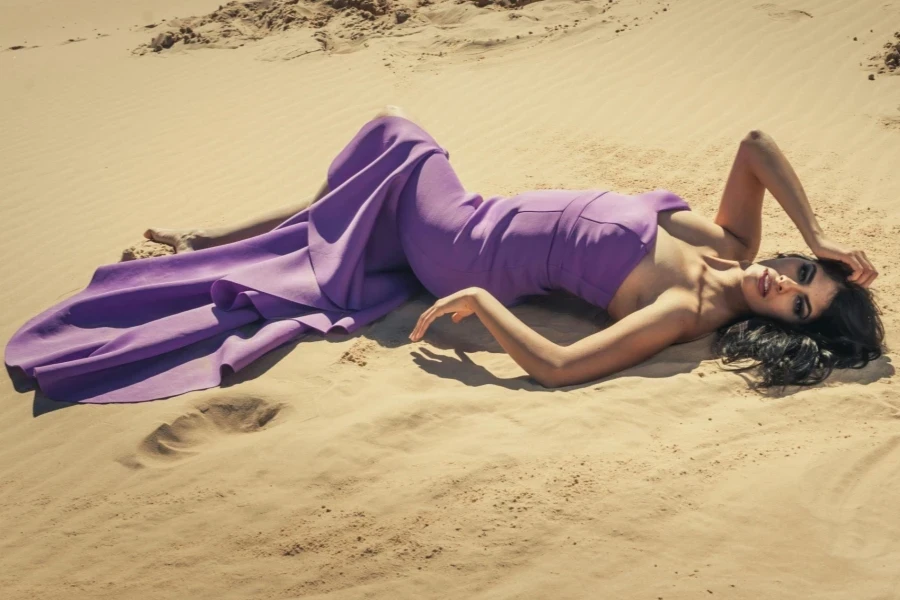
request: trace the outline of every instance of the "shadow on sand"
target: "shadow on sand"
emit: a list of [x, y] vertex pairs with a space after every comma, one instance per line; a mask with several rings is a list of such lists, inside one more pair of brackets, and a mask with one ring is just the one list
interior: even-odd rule
[[[410, 345], [412, 361], [422, 369], [435, 376], [459, 381], [473, 387], [492, 385], [514, 390], [549, 391], [527, 375], [505, 378], [498, 377], [469, 358], [468, 353], [479, 352], [504, 353], [503, 349], [477, 319], [472, 317], [458, 324], [452, 323], [448, 317], [437, 320], [426, 334], [427, 345], [456, 355], [438, 354], [426, 346], [414, 345], [407, 339], [420, 314], [433, 304], [435, 298], [424, 292], [387, 316], [352, 334], [329, 334], [326, 338], [315, 332], [306, 334], [267, 353], [237, 373], [223, 368], [221, 388], [225, 389], [261, 377], [304, 341], [320, 341], [336, 343], [358, 338], [371, 339], [386, 349]], [[602, 329], [609, 322], [605, 312], [573, 295], [555, 293], [546, 296], [534, 297], [510, 310], [524, 323], [548, 339], [563, 345], [569, 345]], [[671, 347], [639, 365], [602, 379], [558, 389], [567, 390], [579, 389], [623, 377], [663, 378], [693, 371], [705, 360], [714, 358], [710, 349], [711, 335], [700, 340]], [[826, 385], [845, 383], [868, 384], [894, 375], [895, 370], [889, 358], [883, 356], [863, 370], [836, 370]], [[33, 417], [78, 404], [48, 399], [20, 369], [6, 368], [16, 390], [22, 392], [34, 391]], [[787, 388], [759, 390], [760, 395], [776, 398], [792, 395], [805, 388], [794, 386]], [[237, 335], [252, 336], [259, 324], [252, 324], [241, 329]], [[752, 389], [754, 380], [749, 372], [739, 372]]]

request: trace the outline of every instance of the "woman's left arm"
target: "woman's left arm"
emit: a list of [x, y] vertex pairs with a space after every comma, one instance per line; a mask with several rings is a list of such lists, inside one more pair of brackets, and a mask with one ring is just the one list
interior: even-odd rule
[[753, 260], [759, 250], [762, 230], [762, 208], [764, 192], [768, 189], [797, 227], [809, 247], [815, 251], [822, 233], [799, 178], [789, 162], [773, 139], [761, 131], [755, 130], [748, 133], [741, 141], [721, 199], [715, 222], [739, 240], [746, 248], [745, 259]]
[[442, 314], [454, 313], [454, 323], [472, 314], [476, 314], [485, 326], [516, 362], [544, 387], [557, 387], [594, 380], [638, 364], [679, 340], [690, 330], [694, 315], [686, 303], [679, 302], [674, 295], [660, 297], [654, 304], [632, 314], [601, 331], [566, 347], [561, 346], [547, 339], [526, 325], [487, 291], [480, 288], [469, 288], [440, 300], [422, 315], [409, 339], [420, 340], [432, 321]]
[[827, 238], [817, 220], [799, 178], [788, 160], [771, 137], [761, 131], [755, 130], [748, 133], [741, 142], [725, 187], [716, 218], [714, 222], [740, 241], [745, 250], [742, 254], [744, 259], [753, 260], [759, 250], [761, 238], [761, 217], [764, 193], [766, 188], [778, 202], [795, 225], [814, 254], [820, 258], [829, 258], [842, 261], [849, 265], [853, 270], [850, 280], [867, 287], [878, 274], [863, 252], [846, 248]]

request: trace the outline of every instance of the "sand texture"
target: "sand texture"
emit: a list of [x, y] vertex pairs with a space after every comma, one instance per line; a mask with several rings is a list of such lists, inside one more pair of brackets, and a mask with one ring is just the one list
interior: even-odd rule
[[[893, 352], [863, 370], [838, 373], [825, 385], [768, 396], [751, 391], [744, 376], [721, 370], [702, 341], [671, 348], [641, 366], [598, 382], [548, 392], [530, 381], [477, 320], [439, 320], [421, 343], [406, 338], [433, 298], [423, 295], [353, 336], [309, 336], [272, 352], [217, 388], [139, 405], [71, 406], [3, 384], [0, 401], [0, 599], [378, 599], [895, 600], [900, 597], [900, 397]], [[893, 0], [590, 0], [280, 0], [221, 4], [219, 0], [0, 0], [0, 337], [5, 342], [27, 319], [87, 286], [96, 267], [126, 258], [147, 260], [168, 250], [141, 237], [147, 227], [216, 227], [316, 193], [335, 154], [383, 104], [405, 107], [452, 154], [452, 164], [468, 189], [490, 195], [549, 188], [608, 188], [628, 194], [664, 187], [684, 196], [695, 211], [713, 217], [739, 140], [754, 127], [772, 135], [792, 162], [826, 231], [838, 241], [864, 249], [881, 272], [876, 285], [890, 345], [898, 335], [900, 219], [900, 3]], [[515, 314], [551, 340], [567, 344], [597, 331], [599, 318], [577, 302], [548, 299], [514, 308]], [[766, 196], [763, 252], [806, 250], [801, 237], [772, 197]]]

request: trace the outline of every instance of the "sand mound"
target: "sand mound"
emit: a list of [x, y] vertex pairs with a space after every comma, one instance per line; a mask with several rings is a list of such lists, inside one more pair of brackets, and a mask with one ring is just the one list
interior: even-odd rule
[[[133, 50], [138, 54], [167, 50], [180, 42], [185, 45], [202, 45], [231, 48], [242, 46], [245, 42], [259, 39], [288, 30], [307, 27], [320, 30], [336, 19], [341, 22], [335, 24], [342, 32], [349, 33], [352, 40], [358, 40], [376, 33], [385, 34], [408, 21], [428, 21], [419, 15], [419, 9], [441, 3], [470, 4], [483, 8], [515, 9], [541, 0], [447, 0], [437, 2], [429, 0], [328, 0], [321, 2], [310, 0], [260, 0], [244, 3], [233, 1], [221, 6], [208, 15], [174, 20], [168, 24], [172, 29], [157, 34], [147, 43]], [[324, 50], [330, 49], [327, 36], [318, 38]]]
[[[892, 74], [896, 72], [900, 72], [900, 31], [893, 33], [893, 38], [884, 44], [881, 52], [869, 57], [868, 69], [875, 70], [878, 74]], [[875, 73], [870, 73], [868, 79], [875, 80]]]
[[890, 41], [883, 46], [885, 50], [879, 57], [883, 62], [884, 68], [891, 72], [895, 71], [896, 69], [900, 68], [900, 31], [894, 33], [894, 40]]
[[[559, 39], [567, 34], [599, 27], [618, 34], [632, 31], [669, 11], [664, 0], [642, 3], [636, 11], [617, 0], [597, 4], [570, 0], [546, 4], [536, 0], [300, 0], [266, 0], [246, 3], [231, 2], [204, 16], [180, 18], [141, 26], [138, 30], [151, 29], [158, 33], [148, 42], [134, 49], [133, 53], [140, 55], [198, 47], [235, 49], [248, 43], [266, 40], [267, 46], [257, 58], [264, 61], [293, 59], [313, 52], [348, 53], [367, 47], [372, 40], [399, 40], [386, 51], [384, 66], [398, 68], [404, 60], [421, 61], [431, 56], [453, 59], [493, 52], [543, 40]], [[297, 43], [306, 31], [308, 43]]]
[[174, 248], [169, 245], [149, 240], [145, 240], [127, 248], [122, 252], [121, 261], [126, 261], [150, 258], [153, 257], [170, 255], [175, 253]]

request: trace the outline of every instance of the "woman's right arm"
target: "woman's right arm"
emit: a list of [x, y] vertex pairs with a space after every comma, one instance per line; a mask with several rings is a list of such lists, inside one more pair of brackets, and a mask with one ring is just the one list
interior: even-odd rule
[[541, 382], [548, 387], [566, 386], [598, 379], [637, 365], [671, 345], [689, 338], [696, 325], [696, 314], [690, 305], [690, 298], [672, 293], [664, 294], [651, 305], [630, 314], [605, 329], [561, 349], [557, 367]]
[[421, 340], [432, 323], [440, 316], [453, 313], [455, 323], [474, 313], [513, 359], [540, 384], [550, 388], [564, 386], [600, 378], [640, 363], [670, 345], [690, 338], [697, 318], [691, 307], [692, 297], [670, 291], [665, 293], [651, 305], [629, 315], [604, 330], [565, 347], [552, 342], [525, 324], [486, 290], [474, 287], [465, 289], [440, 299], [421, 315], [409, 339], [415, 341]]

